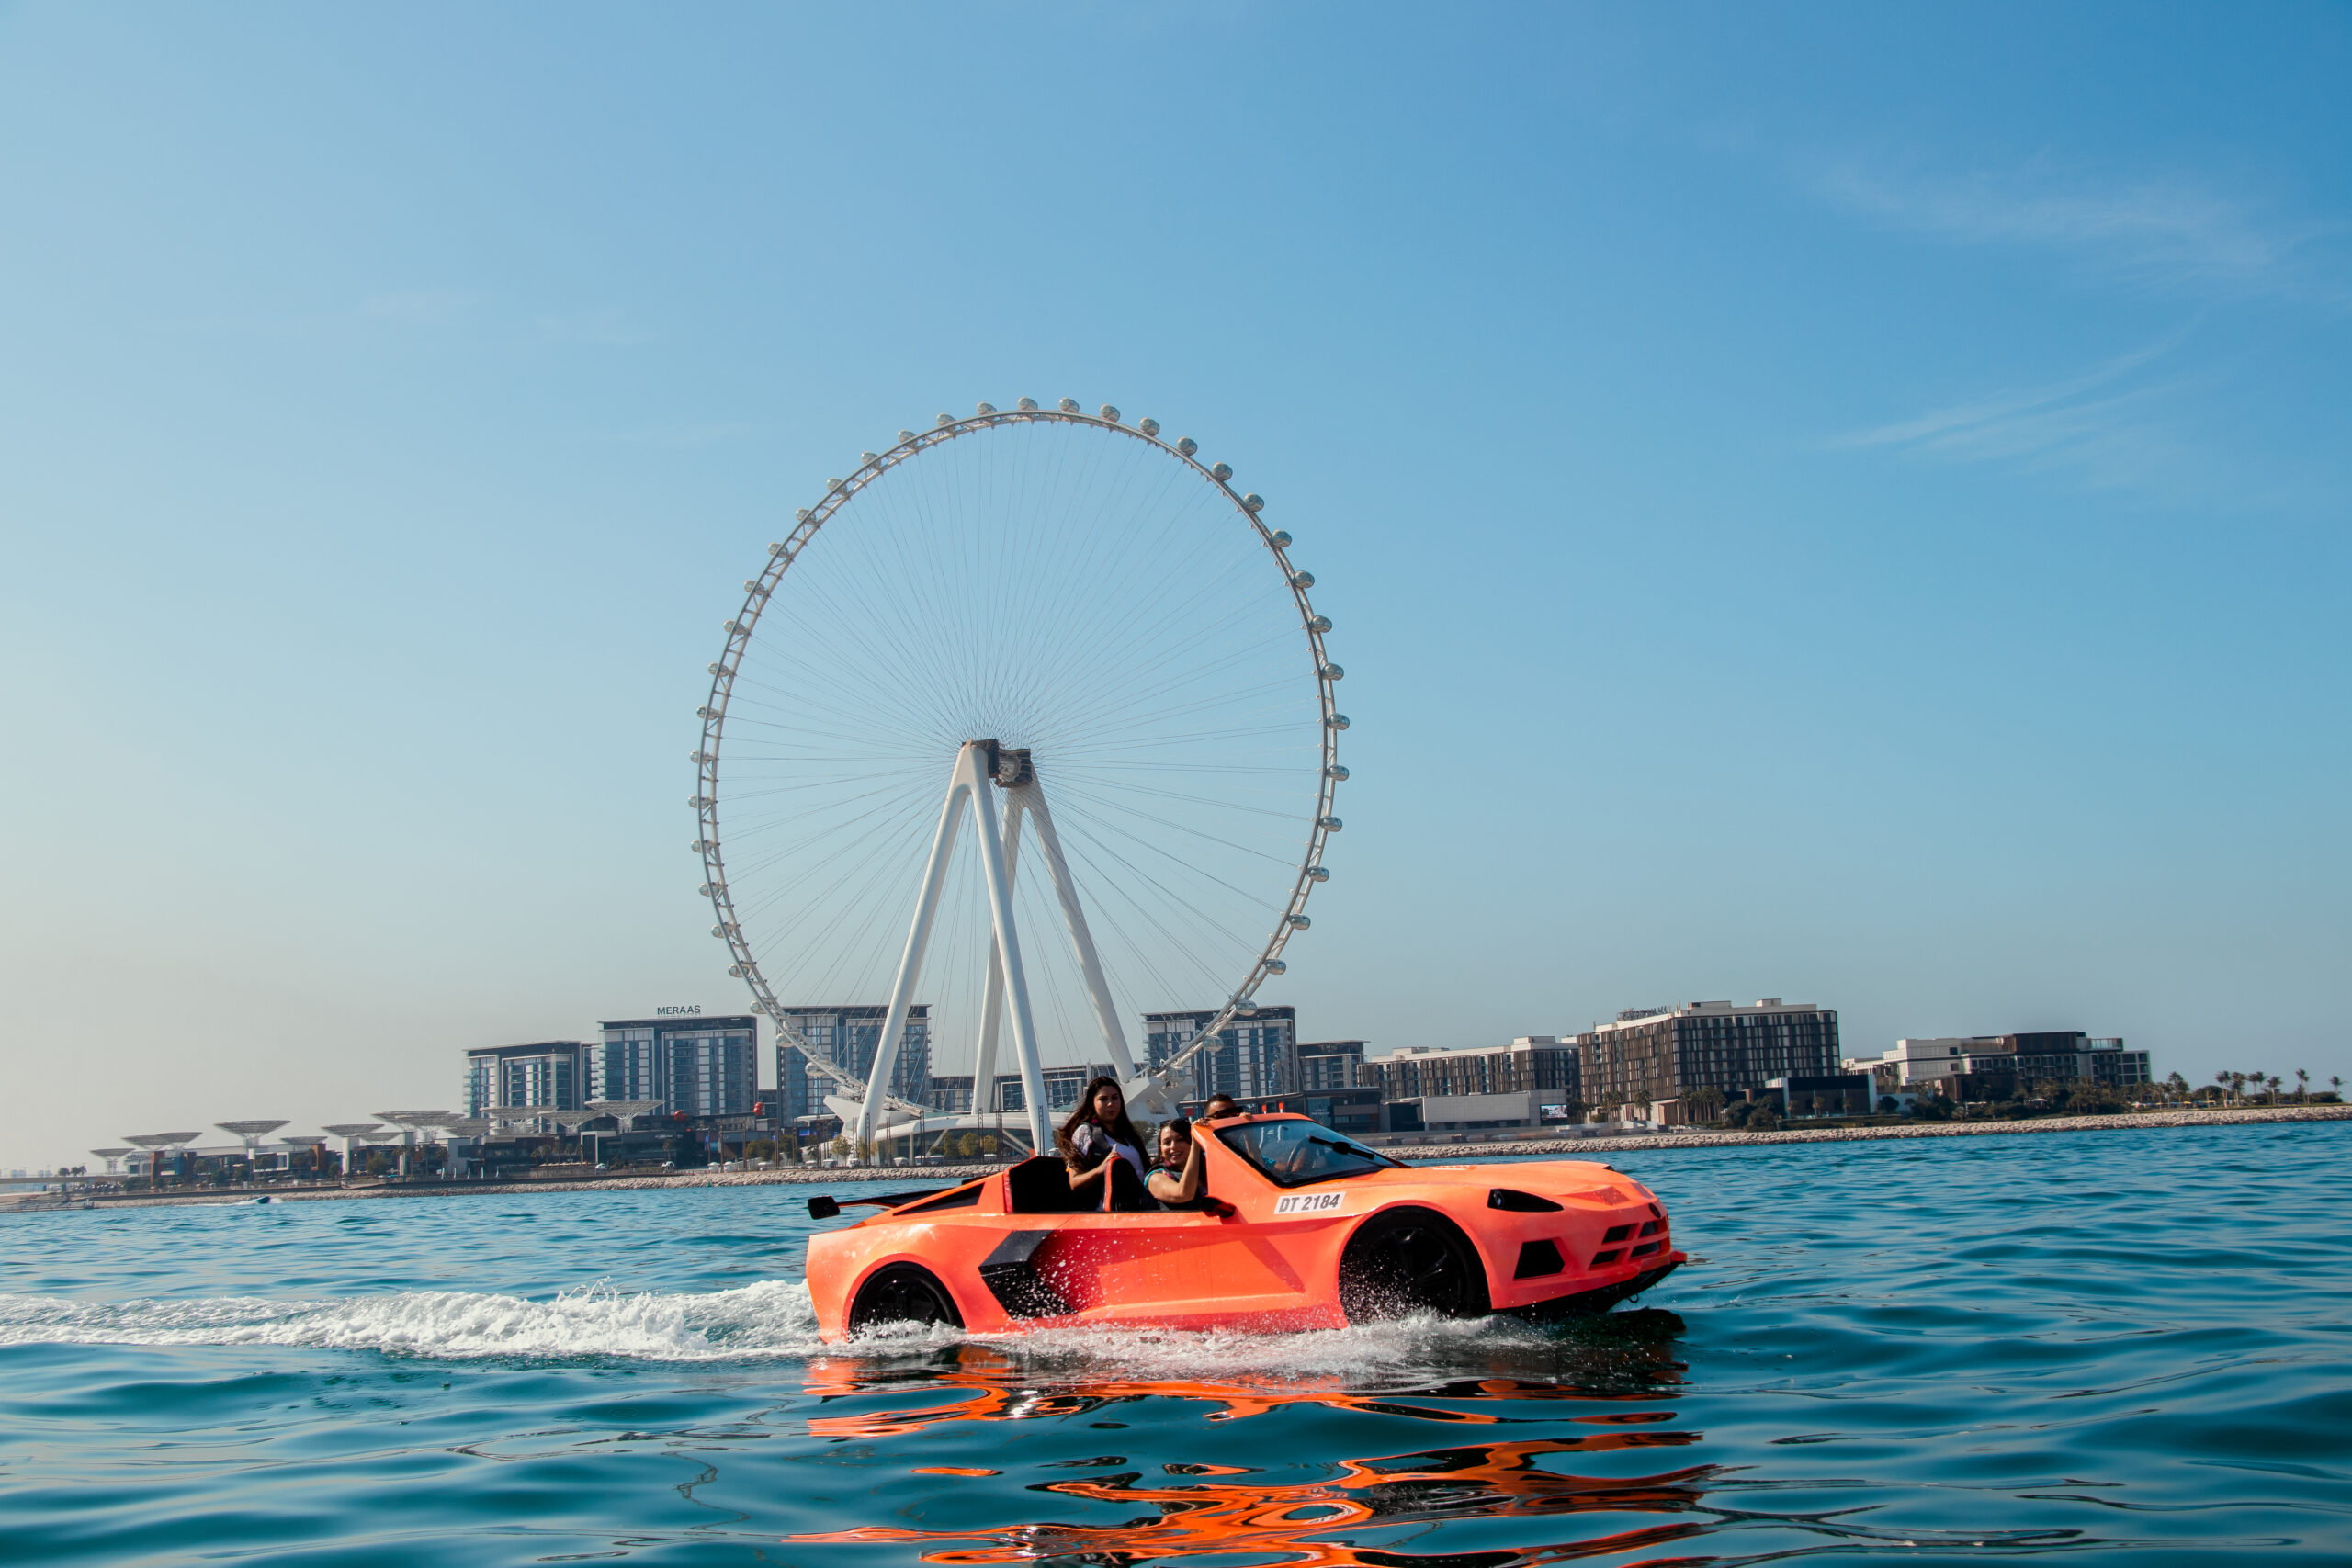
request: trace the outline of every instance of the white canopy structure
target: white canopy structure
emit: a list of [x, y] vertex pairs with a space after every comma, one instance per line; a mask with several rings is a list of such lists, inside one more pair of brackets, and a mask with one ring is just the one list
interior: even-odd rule
[[622, 1124], [621, 1130], [628, 1131], [637, 1118], [653, 1113], [663, 1109], [665, 1101], [656, 1099], [591, 1100], [586, 1106], [591, 1117], [610, 1115]]
[[249, 1159], [258, 1152], [261, 1138], [289, 1123], [287, 1119], [264, 1119], [260, 1120], [244, 1120], [214, 1124], [217, 1128], [240, 1138], [243, 1142]]

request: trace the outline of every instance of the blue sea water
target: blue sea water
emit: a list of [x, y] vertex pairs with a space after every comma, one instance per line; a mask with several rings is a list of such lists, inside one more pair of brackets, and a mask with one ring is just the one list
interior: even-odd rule
[[2352, 1123], [1611, 1153], [1667, 1200], [1692, 1263], [1639, 1303], [1577, 1328], [1419, 1322], [1273, 1338], [1093, 1333], [831, 1348], [817, 1344], [800, 1271], [808, 1187], [47, 1213], [0, 1219], [0, 1560], [44, 1563], [770, 1563], [1370, 1564], [1467, 1568], [1562, 1562], [1982, 1562], [2051, 1556], [2079, 1563], [2352, 1562]]

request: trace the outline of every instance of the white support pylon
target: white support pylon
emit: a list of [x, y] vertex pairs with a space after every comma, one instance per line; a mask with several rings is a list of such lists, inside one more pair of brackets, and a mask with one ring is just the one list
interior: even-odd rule
[[[1138, 1078], [1112, 994], [1053, 822], [1042, 782], [1033, 781], [1006, 790], [1003, 840], [1009, 883], [1016, 882], [1021, 825], [1024, 818], [1033, 821], [1064, 919], [1065, 927], [1113, 1069], [1125, 1089]], [[982, 1097], [993, 1095], [993, 1075], [1001, 1024], [1004, 978], [999, 954], [992, 942], [981, 1016], [982, 1023], [974, 1080], [975, 1111], [980, 1109]], [[1163, 1114], [1164, 1107], [1152, 1110], [1150, 1114]]]
[[1002, 852], [991, 782], [982, 767], [980, 747], [968, 741], [963, 750], [989, 895], [994, 935], [1011, 1007], [1016, 1049], [1019, 1055], [1034, 1153], [1042, 1155], [1052, 1146], [1052, 1133], [1029, 992], [1020, 950], [1008, 869]]
[[895, 981], [856, 1125], [856, 1141], [870, 1146], [922, 963], [964, 805], [970, 803], [989, 897], [994, 942], [1012, 1010], [1016, 1049], [1020, 1058], [1034, 1150], [1050, 1148], [1052, 1137], [1028, 988], [1022, 964], [1009, 873], [987, 761], [994, 743], [967, 740], [959, 750], [935, 836], [921, 897]]
[[870, 1149], [878, 1112], [886, 1100], [898, 1051], [960, 823], [962, 800], [967, 790], [965, 761], [972, 749], [968, 742], [959, 752], [935, 833], [915, 915], [901, 957], [866, 1082], [866, 1091], [855, 1123], [853, 1143]]
[[1137, 1077], [1120, 1020], [1048, 807], [1042, 784], [1034, 782], [1011, 794], [1025, 795], [1062, 912], [1064, 922], [1113, 1067], [1125, 1085]]
[[[994, 1079], [1005, 988], [1005, 976], [1000, 947], [991, 934], [982, 1004], [980, 1037], [976, 1050], [972, 1112], [995, 1109]], [[1016, 884], [1020, 841], [1019, 828], [1026, 810], [1026, 792], [1017, 789], [1009, 792], [1003, 820], [1003, 854], [1008, 887]], [[1032, 1153], [1042, 1154], [1045, 1148], [1038, 1146]]]

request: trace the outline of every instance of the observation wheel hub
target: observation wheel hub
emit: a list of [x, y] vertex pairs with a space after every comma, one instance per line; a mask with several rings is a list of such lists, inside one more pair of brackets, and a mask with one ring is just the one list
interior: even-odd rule
[[994, 783], [1000, 788], [1010, 789], [1035, 784], [1036, 780], [1031, 748], [1001, 748], [997, 740], [986, 741], [989, 756], [989, 770]]

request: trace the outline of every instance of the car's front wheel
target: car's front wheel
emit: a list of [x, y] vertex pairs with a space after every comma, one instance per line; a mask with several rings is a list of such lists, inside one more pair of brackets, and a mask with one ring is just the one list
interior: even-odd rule
[[921, 1327], [938, 1325], [962, 1328], [962, 1320], [951, 1296], [930, 1272], [912, 1264], [892, 1264], [874, 1273], [858, 1291], [848, 1315], [848, 1332], [854, 1336], [870, 1329], [899, 1324], [910, 1324]]
[[1341, 1306], [1351, 1323], [1425, 1313], [1452, 1317], [1481, 1315], [1491, 1310], [1483, 1267], [1466, 1237], [1444, 1216], [1427, 1209], [1399, 1207], [1374, 1216], [1357, 1230], [1342, 1253], [1339, 1282]]

